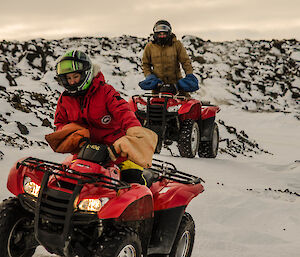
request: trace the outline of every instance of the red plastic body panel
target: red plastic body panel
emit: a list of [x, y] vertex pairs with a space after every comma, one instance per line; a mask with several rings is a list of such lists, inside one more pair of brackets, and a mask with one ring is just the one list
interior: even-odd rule
[[189, 119], [196, 120], [200, 119], [201, 115], [201, 106], [199, 101], [193, 100], [191, 100], [185, 104], [180, 108], [178, 112], [180, 120], [185, 120]]
[[177, 182], [172, 182], [166, 183], [164, 181], [160, 182], [152, 184], [151, 190], [153, 194], [154, 204], [154, 209], [155, 211], [183, 206], [187, 206], [191, 200], [199, 194], [203, 192], [204, 190], [203, 186], [199, 183], [194, 185], [190, 184], [181, 184]]
[[[130, 190], [126, 189], [122, 190], [103, 207], [98, 214], [98, 217], [102, 219], [115, 218], [122, 218], [122, 220], [134, 220], [153, 216], [153, 203], [152, 194], [149, 188], [145, 186], [137, 184], [132, 184]], [[134, 206], [134, 208], [130, 208], [130, 204]]]
[[189, 113], [192, 109], [193, 106], [195, 109], [195, 111], [199, 111], [197, 110], [198, 108], [200, 113], [200, 101], [193, 99], [186, 102], [187, 101], [184, 101], [182, 103], [182, 105], [178, 112], [179, 115], [181, 115]]
[[[154, 183], [150, 189], [143, 185], [133, 183], [130, 188], [124, 188], [117, 191], [102, 186], [98, 183], [86, 183], [81, 190], [75, 204], [79, 204], [84, 199], [99, 199], [105, 197], [110, 199], [101, 209], [98, 213], [99, 219], [117, 219], [123, 221], [128, 221], [144, 219], [153, 217], [154, 211], [178, 207], [181, 206], [187, 206], [190, 200], [205, 190], [200, 183], [195, 185], [189, 184], [183, 184], [165, 179]], [[40, 185], [43, 177], [44, 173], [28, 167], [21, 166], [17, 169], [15, 164], [10, 171], [8, 178], [7, 185], [10, 192], [17, 196], [24, 193], [23, 186], [24, 175], [29, 176], [35, 183]], [[69, 157], [63, 162], [66, 164], [71, 162], [70, 167], [74, 170], [86, 173], [100, 173], [104, 175], [119, 179], [120, 175], [118, 167], [114, 166], [106, 168], [98, 164], [82, 160], [73, 160]], [[71, 188], [70, 190], [60, 187], [57, 182], [57, 178], [59, 177], [59, 181], [63, 181], [76, 184], [77, 180], [70, 178], [51, 175], [47, 186], [55, 190], [60, 190], [68, 193], [72, 193]], [[79, 176], [74, 174], [71, 176]], [[64, 171], [57, 171], [58, 173]]]
[[[85, 184], [81, 190], [80, 194], [77, 199], [78, 204], [84, 199], [98, 199], [104, 197], [106, 197], [110, 199], [98, 213], [99, 218], [104, 219], [115, 218], [119, 218], [123, 220], [134, 220], [144, 218], [149, 218], [153, 216], [153, 200], [151, 190], [145, 186], [138, 184], [132, 184], [130, 188], [122, 189], [117, 192], [114, 190], [104, 187], [98, 186], [94, 184]], [[17, 196], [24, 193], [23, 185], [24, 175], [29, 176], [36, 184], [41, 185], [41, 183], [44, 173], [27, 167], [21, 166], [17, 169], [15, 164], [11, 169], [8, 178], [7, 187], [11, 193]], [[119, 168], [116, 166], [105, 168], [98, 164], [82, 160], [72, 160], [73, 158], [68, 158], [62, 163], [66, 164], [71, 162], [70, 167], [75, 170], [86, 173], [98, 173], [118, 179], [120, 178]], [[72, 191], [58, 186], [56, 181], [58, 176], [51, 175], [48, 183], [48, 187], [57, 190], [63, 191], [67, 193], [72, 193]], [[75, 184], [78, 182], [73, 179], [60, 177], [60, 180]], [[25, 158], [18, 160], [21, 161], [25, 159]], [[72, 174], [76, 177], [77, 175]]]
[[137, 107], [132, 98], [131, 97], [128, 101], [131, 111], [136, 112], [137, 111]]
[[[208, 106], [202, 105], [202, 103], [198, 100], [194, 99], [186, 100], [188, 99], [174, 98], [169, 98], [167, 104], [167, 108], [172, 107], [170, 106], [182, 105], [178, 111], [178, 114], [181, 121], [188, 119], [197, 120], [202, 119], [202, 120], [210, 118], [216, 116], [216, 113], [220, 111], [220, 108], [217, 106]], [[147, 103], [143, 98], [139, 96], [134, 96], [134, 102], [131, 98], [129, 101], [130, 107], [135, 113], [137, 109], [136, 103], [140, 103], [146, 105]], [[154, 97], [150, 99], [150, 103], [153, 104], [164, 104], [165, 98], [163, 97]]]
[[[7, 181], [7, 187], [9, 191], [13, 194], [17, 196], [22, 193], [23, 193], [23, 190], [21, 184], [23, 180], [23, 176], [25, 167], [24, 167], [17, 169], [16, 164], [17, 166], [17, 161], [10, 170]], [[22, 158], [24, 159], [20, 159], [20, 161], [21, 161], [26, 158]]]
[[27, 167], [20, 166], [17, 170], [16, 166], [18, 162], [23, 160], [27, 158], [22, 158], [15, 163], [11, 169], [8, 176], [7, 183], [7, 187], [9, 191], [13, 194], [17, 196], [24, 193], [23, 186], [24, 175], [26, 174], [28, 176], [36, 183], [40, 185], [40, 181], [42, 180], [43, 174], [42, 172], [32, 170]]
[[[167, 102], [167, 108], [171, 107], [172, 106], [181, 105], [180, 110], [179, 108], [178, 113], [180, 120], [182, 120], [191, 119], [196, 120], [200, 119], [201, 115], [201, 102], [195, 99], [190, 99], [190, 100], [178, 98], [169, 98]], [[129, 103], [131, 107], [130, 107], [132, 111], [137, 111], [137, 108], [136, 103], [140, 103], [145, 105], [148, 103], [141, 97], [137, 96], [134, 98], [134, 102], [131, 98], [129, 102]], [[153, 105], [157, 104], [159, 105], [163, 105], [166, 98], [162, 97], [154, 97], [150, 99], [150, 104]]]
[[216, 116], [216, 113], [220, 111], [220, 108], [217, 106], [202, 106], [201, 114], [201, 118], [202, 120], [210, 118]]

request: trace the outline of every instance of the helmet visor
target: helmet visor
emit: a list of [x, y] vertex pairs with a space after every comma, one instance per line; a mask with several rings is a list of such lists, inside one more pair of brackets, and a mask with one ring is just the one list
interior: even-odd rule
[[155, 32], [167, 32], [171, 31], [171, 28], [168, 26], [164, 24], [159, 24], [155, 26], [153, 30]]
[[58, 75], [70, 73], [75, 72], [82, 71], [84, 66], [83, 63], [72, 60], [61, 60], [57, 65], [57, 73]]

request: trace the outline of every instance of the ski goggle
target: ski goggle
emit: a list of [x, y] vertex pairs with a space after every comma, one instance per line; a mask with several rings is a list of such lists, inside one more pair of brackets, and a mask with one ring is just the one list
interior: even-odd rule
[[56, 70], [57, 68], [57, 73], [58, 75], [62, 74], [73, 73], [71, 72], [81, 71], [84, 69], [84, 65], [82, 62], [74, 61], [74, 59], [64, 58], [66, 59], [61, 60], [57, 65]]
[[164, 24], [158, 24], [160, 25], [156, 25], [153, 29], [153, 30], [155, 33], [158, 32], [167, 32], [171, 31], [171, 28], [168, 26]]

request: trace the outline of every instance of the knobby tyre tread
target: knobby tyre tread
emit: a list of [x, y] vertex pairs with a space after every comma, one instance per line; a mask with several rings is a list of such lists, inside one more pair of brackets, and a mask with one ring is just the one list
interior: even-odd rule
[[217, 123], [214, 123], [212, 131], [212, 139], [209, 141], [204, 141], [200, 142], [198, 153], [199, 157], [206, 158], [216, 158], [218, 152], [219, 142], [219, 131]]
[[133, 231], [129, 229], [124, 229], [119, 231], [115, 230], [116, 231], [110, 231], [110, 233], [108, 234], [104, 234], [100, 239], [94, 257], [118, 257], [119, 254], [122, 249], [127, 245], [132, 245], [135, 249], [136, 253], [135, 257], [141, 257], [142, 249], [141, 243], [139, 238], [137, 234]]
[[[185, 212], [182, 218], [176, 237], [170, 254], [169, 253], [169, 257], [191, 257], [192, 252], [194, 243], [195, 235], [195, 225], [194, 221], [192, 217], [189, 213]], [[187, 249], [184, 255], [180, 255], [178, 254], [179, 248], [178, 250], [180, 240], [182, 236], [187, 230], [189, 234], [189, 241]]]
[[[198, 151], [199, 144], [200, 138], [200, 132], [198, 124], [196, 121], [190, 119], [186, 119], [188, 120], [183, 121], [180, 131], [178, 143], [178, 149], [180, 153], [181, 157], [194, 158]], [[193, 139], [192, 133], [194, 128], [195, 128], [197, 132], [195, 136], [196, 136], [196, 139]], [[197, 144], [196, 148], [193, 150], [192, 144], [196, 144], [195, 143]], [[197, 142], [192, 142], [195, 141]]]
[[[33, 218], [33, 216], [25, 211], [22, 207], [20, 203], [18, 198], [16, 198], [10, 197], [9, 199], [5, 199], [0, 205], [0, 257], [9, 257], [8, 248], [8, 242], [10, 234], [15, 224], [22, 218], [26, 217], [34, 219]], [[17, 256], [11, 256], [14, 257], [32, 257], [35, 251], [35, 247], [31, 249], [22, 249], [22, 254]]]

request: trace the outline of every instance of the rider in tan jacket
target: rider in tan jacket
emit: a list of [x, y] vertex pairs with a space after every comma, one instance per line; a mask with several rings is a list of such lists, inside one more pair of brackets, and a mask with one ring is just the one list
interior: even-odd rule
[[[144, 74], [147, 79], [156, 77], [159, 81], [159, 83], [170, 84], [175, 84], [183, 78], [180, 69], [180, 64], [184, 71], [186, 76], [188, 75], [193, 78], [197, 80], [193, 73], [193, 68], [189, 57], [186, 50], [183, 45], [176, 37], [172, 32], [171, 26], [168, 22], [164, 20], [160, 20], [155, 24], [153, 29], [154, 35], [154, 39], [146, 45], [143, 55], [142, 60], [142, 65]], [[194, 91], [198, 89], [198, 80], [197, 83], [197, 88], [177, 88], [185, 91]], [[143, 89], [157, 89], [155, 88], [150, 88], [144, 87], [140, 84]]]

